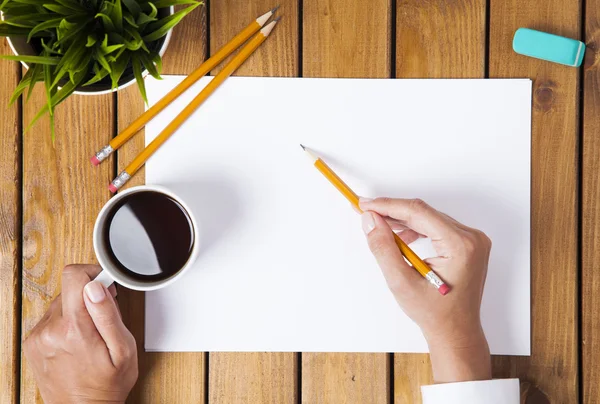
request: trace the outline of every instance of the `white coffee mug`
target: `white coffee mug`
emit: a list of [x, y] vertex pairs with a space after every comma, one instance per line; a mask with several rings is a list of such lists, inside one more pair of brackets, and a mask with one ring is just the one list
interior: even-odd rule
[[[119, 193], [108, 201], [101, 210], [96, 220], [93, 232], [93, 243], [96, 256], [99, 263], [102, 268], [102, 272], [94, 279], [108, 288], [112, 283], [116, 282], [125, 287], [136, 290], [147, 291], [153, 290], [167, 286], [182, 276], [193, 264], [198, 257], [199, 251], [197, 232], [197, 223], [193, 214], [185, 202], [171, 191], [161, 186], [151, 185], [145, 185], [141, 186], [133, 187]], [[112, 260], [108, 251], [108, 247], [105, 243], [104, 237], [105, 225], [109, 214], [114, 206], [121, 200], [128, 195], [139, 192], [157, 192], [165, 195], [171, 198], [179, 204], [185, 210], [192, 224], [193, 240], [194, 240], [190, 256], [182, 268], [177, 272], [165, 279], [144, 281], [130, 277], [119, 269]]]

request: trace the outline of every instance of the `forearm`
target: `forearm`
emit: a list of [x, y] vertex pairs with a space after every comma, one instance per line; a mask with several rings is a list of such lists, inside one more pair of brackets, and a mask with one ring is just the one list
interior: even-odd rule
[[488, 344], [482, 331], [476, 335], [472, 335], [466, 338], [449, 342], [443, 341], [434, 341], [429, 344], [434, 381], [437, 383], [445, 383], [480, 380], [487, 380], [491, 379], [491, 359]]

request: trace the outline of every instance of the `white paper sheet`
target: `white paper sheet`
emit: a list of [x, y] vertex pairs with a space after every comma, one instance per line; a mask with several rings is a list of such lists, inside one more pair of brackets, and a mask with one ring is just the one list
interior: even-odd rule
[[[481, 314], [492, 354], [530, 355], [530, 160], [531, 80], [423, 80], [230, 78], [146, 164], [146, 183], [166, 185], [187, 201], [198, 219], [202, 252], [194, 268], [182, 280], [167, 288], [146, 294], [146, 349], [153, 351], [288, 351], [427, 352], [427, 347], [419, 328], [402, 313], [391, 294], [361, 232], [359, 217], [345, 200], [309, 162], [299, 146], [300, 142], [316, 150], [356, 192], [364, 196], [419, 197], [466, 224], [484, 230], [494, 242]], [[146, 141], [150, 142], [208, 81], [206, 77], [147, 126]], [[147, 80], [149, 103], [155, 103], [183, 78], [167, 76], [163, 81]], [[425, 241], [414, 247], [423, 256], [430, 255]]]

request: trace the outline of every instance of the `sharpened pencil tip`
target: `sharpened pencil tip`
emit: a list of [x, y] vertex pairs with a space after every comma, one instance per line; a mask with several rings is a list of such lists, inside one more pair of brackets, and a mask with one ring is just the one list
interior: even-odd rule
[[278, 5], [272, 9], [271, 12], [273, 15], [280, 7], [280, 5]]
[[282, 17], [280, 16], [278, 17], [273, 20], [273, 22], [277, 23]]
[[301, 144], [300, 145], [304, 151], [305, 150], [306, 150], [305, 146]]

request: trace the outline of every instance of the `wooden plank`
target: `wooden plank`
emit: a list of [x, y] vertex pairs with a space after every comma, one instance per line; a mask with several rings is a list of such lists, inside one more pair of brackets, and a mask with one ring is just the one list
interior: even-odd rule
[[[295, 353], [211, 353], [209, 372], [209, 400], [210, 404], [225, 403], [295, 403], [297, 387], [296, 382], [297, 365]], [[296, 0], [283, 0], [277, 14], [283, 17], [269, 38], [245, 63], [235, 74], [243, 76], [277, 76], [292, 77], [297, 76], [299, 71], [298, 52], [298, 9]], [[270, 0], [257, 0], [240, 2], [235, 0], [220, 0], [210, 3], [210, 52], [215, 52], [255, 18], [277, 5]]]
[[391, 9], [389, 0], [373, 0], [366, 7], [364, 2], [357, 0], [346, 1], [342, 0], [305, 0], [303, 8], [303, 76], [307, 77], [386, 78], [391, 76], [391, 46]]
[[[396, 78], [483, 78], [485, 71], [485, 48], [486, 0], [465, 0], [450, 2], [443, 0], [434, 0], [425, 2], [418, 0], [402, 0], [397, 2], [396, 23]], [[395, 403], [421, 403], [420, 386], [433, 383], [429, 354], [394, 354], [394, 387]]]
[[333, 404], [344, 403], [388, 403], [390, 396], [390, 362], [388, 354], [346, 353], [302, 353], [302, 403], [310, 404], [317, 403], [322, 404], [329, 403]]
[[[43, 315], [52, 299], [60, 292], [60, 277], [62, 269], [67, 264], [97, 262], [93, 251], [92, 232], [97, 213], [110, 196], [106, 186], [112, 175], [112, 159], [99, 167], [93, 167], [88, 160], [98, 146], [107, 143], [113, 134], [112, 95], [86, 96], [73, 95], [55, 110], [56, 142], [52, 144], [48, 117], [41, 119], [23, 138], [23, 223], [22, 326], [23, 336], [26, 336]], [[21, 379], [21, 403], [42, 403], [26, 359], [22, 356]], [[46, 104], [44, 89], [40, 86], [34, 92], [30, 101], [24, 107], [24, 124], [28, 124], [40, 108]]]
[[577, 268], [577, 238], [578, 107], [578, 69], [571, 68], [518, 55], [512, 51], [512, 38], [517, 28], [527, 27], [577, 39], [580, 34], [581, 11], [579, 2], [565, 2], [561, 0], [536, 0], [527, 2], [507, 1], [491, 1], [489, 67], [490, 77], [528, 77], [533, 79], [532, 168], [531, 250], [532, 332], [532, 357], [500, 357], [493, 360], [495, 377], [517, 377], [538, 387], [548, 397], [549, 402], [566, 403], [578, 402], [578, 362], [577, 299], [578, 293]]
[[[0, 189], [0, 257], [0, 306], [2, 310], [0, 317], [0, 404], [16, 404], [18, 399], [19, 381], [20, 329], [19, 325], [20, 313], [20, 264], [21, 208], [20, 155], [21, 151], [20, 118], [20, 104], [8, 107], [9, 96], [19, 82], [20, 66], [17, 62], [0, 62], [0, 87], [3, 91], [0, 97], [0, 109], [2, 116], [0, 123]], [[0, 54], [11, 54], [8, 44], [2, 37], [0, 43]]]
[[600, 262], [600, 178], [600, 125], [598, 118], [600, 114], [600, 97], [598, 91], [600, 87], [600, 58], [598, 53], [600, 49], [600, 0], [586, 0], [585, 29], [585, 40], [587, 47], [583, 83], [584, 98], [582, 146], [583, 150], [582, 173], [582, 233], [582, 279], [582, 351], [583, 403], [592, 403], [600, 401], [600, 387], [598, 383], [600, 379], [600, 317], [597, 309], [600, 305], [600, 276], [598, 272], [598, 262]]
[[485, 66], [485, 50], [486, 0], [462, 0], [450, 2], [441, 0], [434, 0], [425, 2], [416, 0], [400, 0], [397, 2], [396, 23], [396, 78], [483, 78]]
[[[366, 7], [364, 2], [359, 0], [305, 0], [303, 6], [303, 76], [308, 77], [361, 77], [384, 78], [391, 76], [391, 13], [390, 2], [386, 0], [374, 0]], [[302, 403], [389, 403], [390, 389], [390, 362], [387, 354], [308, 353], [303, 353], [302, 358]]]
[[[196, 403], [203, 402], [206, 392], [205, 387], [206, 369], [205, 353], [144, 353], [144, 293], [119, 288], [119, 303], [125, 323], [135, 336], [138, 346], [138, 351], [140, 375], [138, 381], [128, 399], [128, 403]], [[204, 61], [207, 49], [207, 36], [206, 7], [199, 7], [190, 14], [174, 29], [171, 41], [163, 58], [163, 74], [188, 74]], [[144, 105], [136, 84], [118, 92], [117, 100], [118, 110], [118, 129], [122, 130], [144, 111]], [[122, 170], [144, 147], [144, 131], [142, 130], [118, 151], [118, 170]], [[128, 187], [144, 184], [145, 173], [143, 168], [127, 183]]]

